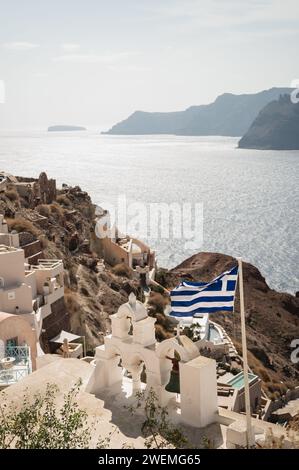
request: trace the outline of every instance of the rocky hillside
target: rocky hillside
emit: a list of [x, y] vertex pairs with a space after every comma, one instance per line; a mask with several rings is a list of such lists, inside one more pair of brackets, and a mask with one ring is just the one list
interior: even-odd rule
[[[266, 281], [257, 268], [248, 263], [244, 263], [244, 289], [249, 357], [250, 364], [253, 370], [263, 379], [265, 387], [270, 396], [275, 396], [288, 386], [298, 385], [298, 377], [299, 367], [291, 362], [290, 357], [292, 351], [291, 344], [292, 339], [299, 338], [299, 298], [287, 293], [279, 293], [269, 288]], [[160, 270], [159, 275], [160, 282], [169, 288], [176, 286], [182, 278], [194, 281], [200, 280], [205, 281], [211, 280], [222, 272], [236, 265], [237, 261], [229, 256], [216, 253], [200, 253], [188, 259], [171, 271]], [[234, 314], [214, 313], [211, 318], [223, 326], [231, 337], [241, 354], [241, 339], [239, 305], [239, 295], [237, 295]]]
[[272, 102], [263, 108], [246, 133], [239, 142], [239, 147], [244, 148], [282, 150], [299, 150], [299, 104], [292, 104], [289, 96], [285, 95], [278, 100]]
[[[0, 213], [4, 213], [10, 228], [22, 233], [22, 239], [32, 238], [39, 241], [45, 258], [58, 258], [63, 260], [65, 268], [65, 304], [70, 317], [71, 331], [86, 336], [88, 350], [92, 352], [93, 348], [103, 342], [102, 337], [110, 327], [109, 316], [114, 313], [121, 304], [127, 301], [128, 295], [132, 290], [142, 300], [142, 293], [137, 282], [131, 278], [130, 270], [120, 266], [113, 268], [106, 264], [104, 268], [98, 255], [94, 236], [95, 216], [95, 208], [88, 194], [77, 187], [65, 187], [57, 191], [56, 200], [50, 204], [33, 204], [13, 190], [0, 193]], [[299, 298], [286, 293], [279, 293], [271, 290], [257, 268], [245, 262], [244, 267], [244, 280], [249, 354], [250, 364], [254, 371], [260, 375], [264, 382], [265, 389], [273, 398], [281, 394], [285, 389], [298, 383], [298, 365], [292, 364], [290, 356], [292, 350], [290, 346], [292, 340], [299, 337]], [[236, 260], [229, 256], [212, 253], [200, 253], [190, 258], [171, 271], [160, 269], [157, 274], [157, 280], [168, 289], [172, 288], [183, 278], [193, 280], [210, 280], [235, 264]], [[173, 334], [173, 323], [162, 313], [170, 298], [161, 290], [156, 289], [152, 292], [149, 304], [149, 313], [157, 318], [156, 329], [157, 340], [161, 340]], [[227, 331], [240, 350], [239, 300], [237, 297], [234, 315], [224, 314], [213, 314], [214, 320], [220, 323]], [[38, 219], [38, 215], [43, 215], [43, 220]]]
[[[108, 265], [103, 272], [97, 252], [93, 250], [94, 243], [95, 208], [88, 194], [78, 187], [66, 188], [57, 191], [56, 201], [49, 204], [41, 204], [35, 205], [12, 190], [0, 193], [0, 213], [4, 214], [11, 229], [23, 234], [20, 239], [40, 240], [44, 258], [53, 258], [62, 259], [65, 267], [65, 300], [66, 308], [70, 318], [71, 332], [86, 336], [88, 350], [92, 351], [94, 347], [102, 343], [102, 335], [110, 328], [109, 315], [116, 312], [117, 308], [123, 303], [127, 301], [127, 296], [132, 290], [138, 293], [138, 287], [125, 270], [118, 275]], [[67, 318], [60, 325], [67, 330]], [[39, 214], [43, 216], [42, 220], [38, 219]], [[60, 314], [64, 310], [60, 308]]]

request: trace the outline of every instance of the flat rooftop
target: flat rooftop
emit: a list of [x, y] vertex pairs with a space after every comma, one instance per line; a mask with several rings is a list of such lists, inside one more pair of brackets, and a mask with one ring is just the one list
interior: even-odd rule
[[19, 248], [11, 247], [13, 246], [0, 245], [0, 254], [6, 254], [10, 252], [16, 252], [21, 250]]
[[62, 266], [63, 264], [62, 260], [54, 259], [39, 259], [38, 261], [38, 265], [32, 265], [31, 264], [30, 269], [35, 270], [43, 269], [41, 270], [48, 269], [53, 269], [57, 267]]
[[[131, 393], [132, 381], [125, 376], [120, 390], [118, 383], [104, 390], [97, 397], [83, 391], [93, 370], [93, 366], [84, 361], [76, 359], [65, 359], [58, 356], [45, 355], [40, 362], [46, 364], [18, 383], [7, 388], [5, 392], [10, 400], [14, 402], [17, 407], [22, 407], [23, 398], [26, 388], [30, 391], [30, 396], [39, 391], [44, 391], [47, 383], [56, 383], [60, 390], [57, 399], [58, 407], [62, 402], [63, 395], [82, 377], [83, 385], [77, 400], [79, 406], [87, 411], [89, 424], [93, 426], [93, 437], [90, 446], [95, 447], [99, 436], [104, 439], [112, 432], [110, 448], [121, 449], [123, 445], [132, 446], [137, 449], [145, 448], [144, 439], [141, 434], [141, 425], [145, 419], [142, 410], [132, 417], [131, 412], [124, 406], [129, 406], [134, 398], [127, 398]], [[226, 426], [218, 423], [214, 423], [202, 429], [186, 426], [180, 423], [179, 425], [190, 442], [198, 448], [203, 447], [203, 439], [209, 437], [217, 448], [222, 447], [223, 445]], [[170, 420], [177, 425], [181, 417], [177, 411], [177, 405], [174, 399], [168, 408]]]

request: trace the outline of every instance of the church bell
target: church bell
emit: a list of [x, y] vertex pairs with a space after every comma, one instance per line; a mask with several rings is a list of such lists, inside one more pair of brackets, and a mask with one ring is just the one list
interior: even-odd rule
[[170, 380], [168, 384], [166, 385], [165, 389], [166, 391], [179, 394], [180, 392], [180, 384], [179, 371], [171, 370]]

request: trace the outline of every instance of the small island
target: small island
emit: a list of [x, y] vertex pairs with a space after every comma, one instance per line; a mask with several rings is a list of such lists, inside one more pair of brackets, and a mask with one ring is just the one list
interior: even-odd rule
[[48, 132], [56, 132], [75, 131], [84, 131], [88, 130], [86, 128], [81, 126], [67, 125], [54, 125], [48, 127]]

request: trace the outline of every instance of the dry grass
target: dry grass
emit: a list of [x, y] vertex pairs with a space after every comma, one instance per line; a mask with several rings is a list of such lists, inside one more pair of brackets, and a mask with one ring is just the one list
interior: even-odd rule
[[6, 197], [12, 202], [18, 201], [19, 200], [19, 196], [16, 190], [14, 189], [10, 189], [5, 192]]
[[68, 206], [71, 206], [71, 202], [70, 199], [64, 194], [60, 194], [62, 195], [58, 195], [56, 198], [57, 203], [70, 207]]
[[153, 312], [163, 314], [164, 310], [165, 307], [167, 303], [167, 299], [161, 294], [156, 292], [151, 292], [148, 303], [149, 303], [150, 306], [153, 307]]
[[287, 387], [285, 384], [278, 382], [268, 382], [270, 383], [266, 383], [266, 387], [265, 387], [270, 398], [273, 400], [277, 399], [284, 395], [285, 395], [286, 391], [287, 391]]
[[90, 296], [90, 294], [87, 288], [83, 286], [80, 288], [80, 293], [85, 296], [88, 297]]
[[62, 207], [58, 204], [56, 203], [52, 203], [50, 206], [51, 214], [58, 216], [61, 218], [65, 217], [64, 216], [64, 211]]
[[77, 314], [80, 310], [80, 305], [78, 301], [78, 297], [77, 293], [69, 289], [65, 288], [65, 292], [64, 297], [67, 310], [71, 316], [72, 315]]
[[158, 325], [162, 326], [164, 330], [170, 334], [171, 337], [173, 334], [173, 324], [169, 318], [163, 313], [155, 313], [154, 316], [155, 319], [156, 317], [156, 325]]
[[[287, 390], [288, 386], [279, 382], [280, 379], [278, 374], [270, 369], [265, 367], [261, 361], [257, 358], [248, 350], [248, 360], [249, 366], [252, 371], [262, 379], [262, 385], [263, 389], [267, 395], [271, 400], [275, 400], [279, 398], [285, 394]], [[240, 343], [234, 343], [239, 354], [242, 355], [241, 351], [242, 349]]]
[[11, 231], [12, 230], [16, 230], [18, 233], [23, 232], [28, 232], [37, 237], [39, 233], [38, 229], [33, 225], [33, 223], [26, 219], [22, 217], [17, 217], [13, 219], [6, 219], [8, 225]]
[[256, 372], [259, 377], [265, 382], [270, 382], [271, 380], [271, 378], [268, 372], [264, 367], [260, 366], [256, 368]]
[[129, 278], [131, 278], [131, 271], [129, 267], [125, 264], [123, 263], [122, 263], [115, 265], [112, 269], [113, 274], [114, 274], [118, 276], [123, 276]]
[[47, 236], [40, 236], [39, 239], [41, 246], [41, 247], [43, 250], [47, 248], [49, 243], [47, 238], [45, 237]]
[[171, 338], [173, 335], [165, 329], [162, 325], [158, 324], [156, 324], [155, 327], [155, 332], [157, 341], [161, 342], [162, 341], [166, 339]]
[[36, 207], [37, 212], [41, 215], [48, 218], [51, 214], [51, 210], [49, 205], [45, 204], [41, 204]]

